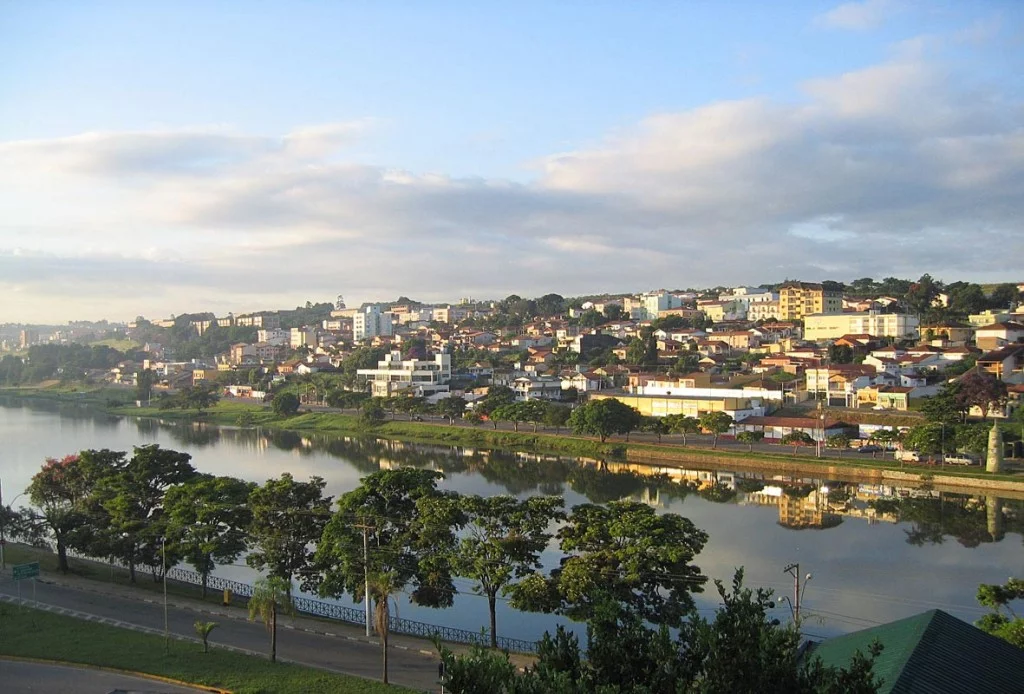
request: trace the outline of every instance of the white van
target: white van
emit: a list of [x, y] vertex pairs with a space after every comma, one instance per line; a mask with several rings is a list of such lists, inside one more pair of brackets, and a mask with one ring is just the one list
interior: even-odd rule
[[894, 459], [899, 461], [908, 462], [921, 462], [921, 455], [918, 451], [898, 450], [894, 454]]

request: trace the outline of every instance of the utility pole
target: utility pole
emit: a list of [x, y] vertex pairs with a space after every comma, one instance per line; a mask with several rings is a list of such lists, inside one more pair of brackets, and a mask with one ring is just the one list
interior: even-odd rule
[[166, 538], [162, 536], [161, 541], [162, 558], [163, 576], [163, 601], [164, 621], [165, 653], [169, 652], [169, 632], [168, 613], [167, 590], [167, 573], [166, 550]]
[[801, 622], [801, 617], [800, 613], [803, 593], [805, 592], [807, 583], [813, 578], [813, 574], [807, 573], [801, 586], [801, 580], [800, 567], [799, 563], [793, 563], [786, 566], [783, 570], [784, 573], [788, 573], [794, 577], [794, 594], [792, 600], [787, 600], [790, 604], [793, 620], [799, 630]]
[[363, 538], [364, 560], [364, 600], [365, 622], [365, 632], [367, 637], [371, 636], [371, 626], [370, 595], [369, 570], [368, 531], [374, 528], [366, 524], [359, 524], [354, 527], [362, 529]]
[[6, 568], [4, 552], [5, 548], [5, 543], [6, 511], [3, 505], [2, 480], [0, 480], [0, 571], [4, 571]]

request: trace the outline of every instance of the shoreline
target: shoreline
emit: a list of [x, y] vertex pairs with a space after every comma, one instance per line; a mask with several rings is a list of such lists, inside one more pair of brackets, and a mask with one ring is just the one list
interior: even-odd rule
[[709, 467], [819, 475], [826, 477], [848, 476], [876, 483], [938, 485], [955, 490], [969, 490], [1019, 494], [1024, 498], [1024, 475], [990, 475], [982, 470], [968, 472], [964, 470], [948, 471], [944, 468], [901, 465], [886, 461], [871, 463], [833, 458], [822, 459], [792, 455], [702, 448], [671, 443], [628, 442], [618, 438], [602, 443], [596, 439], [575, 436], [568, 432], [512, 431], [438, 423], [389, 420], [371, 428], [360, 425], [356, 416], [340, 412], [308, 411], [283, 419], [261, 404], [223, 400], [208, 411], [166, 410], [150, 407], [140, 408], [111, 402], [115, 389], [63, 392], [41, 389], [19, 388], [9, 390], [0, 388], [0, 394], [16, 399], [78, 404], [96, 408], [110, 415], [238, 427], [237, 419], [243, 413], [251, 414], [252, 426], [302, 433], [319, 433], [343, 436], [360, 436], [427, 444], [520, 450], [588, 458], [607, 458], [636, 464], [682, 468], [689, 464]]

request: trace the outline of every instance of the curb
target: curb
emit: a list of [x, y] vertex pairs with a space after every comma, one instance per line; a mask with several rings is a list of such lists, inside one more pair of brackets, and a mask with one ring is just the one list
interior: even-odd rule
[[192, 688], [216, 694], [233, 694], [231, 691], [206, 685], [179, 680], [144, 672], [114, 668], [70, 661], [65, 661], [5, 655], [0, 655], [0, 660], [48, 665], [56, 665], [133, 676], [150, 680]]

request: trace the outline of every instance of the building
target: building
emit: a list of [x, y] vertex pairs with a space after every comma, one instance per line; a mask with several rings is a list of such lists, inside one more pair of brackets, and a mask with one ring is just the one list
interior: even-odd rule
[[989, 372], [997, 378], [1009, 382], [1024, 382], [1024, 344], [1019, 345], [1009, 345], [1000, 349], [987, 352], [978, 357], [977, 366], [983, 370]]
[[447, 354], [436, 354], [432, 360], [403, 360], [400, 351], [395, 350], [388, 353], [375, 369], [357, 369], [357, 376], [368, 383], [371, 394], [375, 397], [388, 397], [398, 394], [425, 397], [436, 394], [449, 392], [449, 383], [451, 379], [451, 356]]
[[307, 346], [315, 347], [317, 343], [317, 332], [315, 327], [311, 326], [302, 326], [304, 327], [291, 328], [289, 332], [289, 346], [292, 350]]
[[767, 399], [760, 397], [732, 397], [716, 393], [705, 395], [645, 395], [622, 393], [598, 392], [590, 395], [591, 400], [598, 399], [613, 398], [638, 410], [642, 415], [660, 417], [672, 414], [681, 414], [687, 416], [698, 417], [708, 412], [719, 411], [727, 413], [737, 422], [752, 416], [763, 416], [767, 409]]
[[37, 330], [29, 329], [24, 329], [19, 332], [19, 349], [25, 349], [31, 346], [39, 343], [39, 334]]
[[380, 336], [390, 336], [394, 334], [394, 321], [393, 314], [382, 310], [379, 305], [370, 305], [365, 307], [353, 316], [353, 340], [358, 341]]
[[982, 327], [978, 327], [975, 331], [975, 340], [978, 347], [983, 350], [995, 350], [1016, 343], [1024, 342], [1024, 324], [1010, 321], [995, 323]]
[[842, 312], [842, 294], [839, 290], [820, 284], [800, 282], [787, 282], [780, 287], [779, 294], [779, 317], [783, 320], [801, 320], [806, 316], [814, 314], [834, 314]]
[[273, 329], [280, 327], [280, 317], [275, 314], [245, 314], [235, 317], [235, 325], [241, 327], [251, 327]]
[[780, 301], [776, 299], [768, 302], [758, 302], [750, 303], [747, 308], [747, 320], [754, 322], [780, 318]]
[[818, 658], [825, 667], [848, 668], [855, 653], [867, 654], [872, 644], [878, 642], [883, 648], [881, 655], [874, 661], [873, 674], [881, 683], [877, 694], [951, 694], [961, 692], [1021, 692], [1021, 674], [1024, 670], [1024, 650], [985, 632], [940, 610], [931, 610], [914, 616], [810, 644], [800, 656], [805, 663]]
[[882, 313], [868, 311], [860, 313], [813, 314], [804, 316], [804, 339], [809, 341], [832, 340], [848, 335], [867, 335], [873, 337], [883, 337], [899, 339], [917, 339], [920, 320], [915, 316], [907, 314]]
[[555, 376], [523, 376], [512, 381], [509, 385], [514, 392], [517, 400], [521, 401], [532, 400], [540, 400], [559, 401], [562, 397], [562, 380]]
[[1007, 311], [999, 311], [987, 310], [979, 314], [972, 314], [968, 316], [968, 320], [971, 326], [976, 328], [988, 326], [994, 323], [1002, 323], [1014, 319], [1015, 315]]

